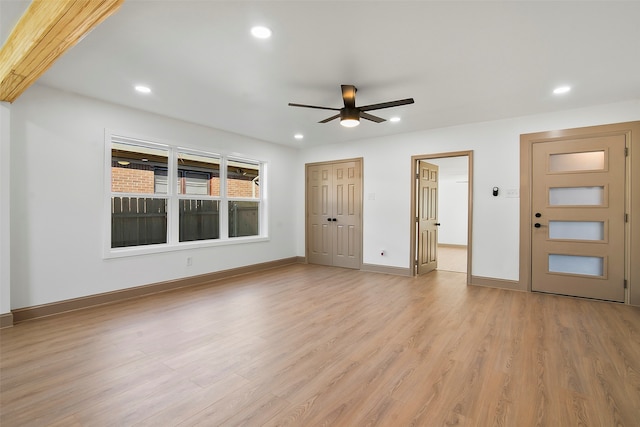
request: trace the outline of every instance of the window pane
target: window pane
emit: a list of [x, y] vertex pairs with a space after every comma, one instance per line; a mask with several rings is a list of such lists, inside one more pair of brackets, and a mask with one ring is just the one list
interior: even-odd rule
[[600, 257], [583, 256], [567, 255], [549, 254], [548, 258], [549, 268], [549, 272], [576, 274], [592, 276], [603, 276], [604, 268], [604, 259]]
[[568, 153], [558, 154], [553, 154], [549, 156], [549, 170], [552, 172], [569, 172], [580, 171], [603, 170], [605, 165], [605, 160], [604, 151], [596, 151], [594, 152]]
[[111, 197], [111, 244], [111, 248], [144, 245], [167, 243], [167, 199], [137, 197]]
[[219, 200], [201, 200], [181, 199], [179, 202], [179, 242], [214, 239], [219, 239]]
[[229, 237], [254, 236], [259, 234], [259, 202], [245, 201], [229, 201]]
[[259, 165], [241, 161], [229, 160], [227, 164], [227, 196], [235, 198], [260, 198], [260, 192]]
[[549, 204], [552, 206], [599, 206], [603, 205], [604, 197], [604, 187], [558, 187], [549, 189]]
[[594, 241], [602, 241], [604, 238], [604, 222], [600, 221], [549, 221], [549, 239], [556, 239], [585, 240]]
[[146, 147], [120, 143], [112, 143], [111, 156], [111, 184], [112, 192], [121, 193], [154, 194], [166, 194], [166, 186], [158, 186], [156, 182], [156, 170], [159, 169], [165, 171], [165, 182], [168, 162], [168, 151], [164, 149]]
[[178, 152], [178, 194], [188, 194], [199, 195], [220, 196], [220, 159], [216, 157], [180, 152]]
[[184, 180], [184, 194], [193, 195], [209, 195], [210, 191], [210, 186], [209, 184], [212, 176], [208, 173], [193, 171], [185, 171], [183, 176]]

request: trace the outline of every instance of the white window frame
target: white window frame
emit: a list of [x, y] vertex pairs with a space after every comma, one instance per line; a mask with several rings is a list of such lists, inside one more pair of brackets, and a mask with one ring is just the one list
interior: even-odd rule
[[[235, 156], [228, 156], [225, 160], [225, 194], [226, 196], [224, 210], [225, 208], [225, 217], [227, 222], [225, 228], [225, 232], [228, 238], [233, 239], [242, 239], [246, 237], [228, 237], [229, 227], [228, 220], [229, 208], [228, 204], [230, 201], [247, 202], [258, 202], [258, 227], [259, 233], [262, 233], [263, 221], [262, 223], [263, 206], [261, 202], [263, 186], [262, 188], [263, 175], [266, 166], [262, 163], [252, 159], [242, 158]], [[246, 197], [235, 197], [229, 196], [226, 192], [227, 177], [226, 173], [227, 169], [227, 161], [236, 162], [241, 162], [258, 166], [258, 176], [260, 179], [260, 198]]]
[[[234, 153], [224, 153], [191, 148], [154, 138], [134, 136], [127, 132], [118, 132], [105, 129], [104, 154], [104, 216], [105, 216], [103, 258], [116, 258], [198, 248], [250, 243], [268, 241], [267, 166], [269, 162]], [[111, 199], [114, 195], [123, 196], [142, 196], [138, 193], [112, 193], [112, 161], [111, 154], [113, 138], [122, 142], [143, 147], [166, 149], [168, 153], [167, 178], [167, 194], [144, 194], [143, 196], [167, 199], [167, 243], [111, 248]], [[177, 178], [178, 174], [177, 157], [178, 152], [220, 158], [220, 196], [212, 196], [177, 194]], [[179, 199], [203, 199], [220, 200], [219, 223], [220, 231], [218, 239], [179, 242], [179, 222], [178, 203]], [[247, 199], [228, 196], [226, 191], [227, 160], [236, 161], [245, 161], [259, 166], [260, 186], [260, 197]], [[228, 237], [228, 203], [229, 199], [259, 202], [259, 234], [254, 236]]]

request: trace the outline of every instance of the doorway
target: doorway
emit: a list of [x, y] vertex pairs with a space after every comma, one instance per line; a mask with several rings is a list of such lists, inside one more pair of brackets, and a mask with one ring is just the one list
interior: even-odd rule
[[639, 204], [631, 177], [633, 163], [630, 154], [635, 134], [636, 148], [640, 129], [640, 122], [616, 124], [523, 135], [521, 139], [521, 286], [533, 291], [621, 302], [632, 302], [629, 285], [633, 277], [638, 277], [639, 268], [629, 261], [638, 256], [640, 232], [632, 230], [631, 224], [638, 215], [632, 207]]
[[[471, 263], [472, 185], [472, 151], [452, 152], [412, 156], [411, 165], [412, 170], [411, 199], [411, 270], [413, 275], [425, 274], [434, 269], [462, 272], [466, 273], [469, 285], [471, 274]], [[433, 181], [437, 176], [437, 182]]]

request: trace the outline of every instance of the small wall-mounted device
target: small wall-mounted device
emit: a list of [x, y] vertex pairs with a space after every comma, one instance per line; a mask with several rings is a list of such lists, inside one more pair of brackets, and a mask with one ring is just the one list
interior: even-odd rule
[[492, 192], [493, 196], [498, 196], [499, 192], [499, 188], [497, 187], [493, 187], [493, 188]]

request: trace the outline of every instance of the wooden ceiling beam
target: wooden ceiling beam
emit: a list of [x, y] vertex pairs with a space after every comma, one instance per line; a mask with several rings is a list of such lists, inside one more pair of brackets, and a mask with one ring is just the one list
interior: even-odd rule
[[95, 27], [119, 9], [124, 0], [34, 0], [27, 9], [12, 31], [0, 52], [0, 101], [13, 102], [51, 66], [54, 62]]

